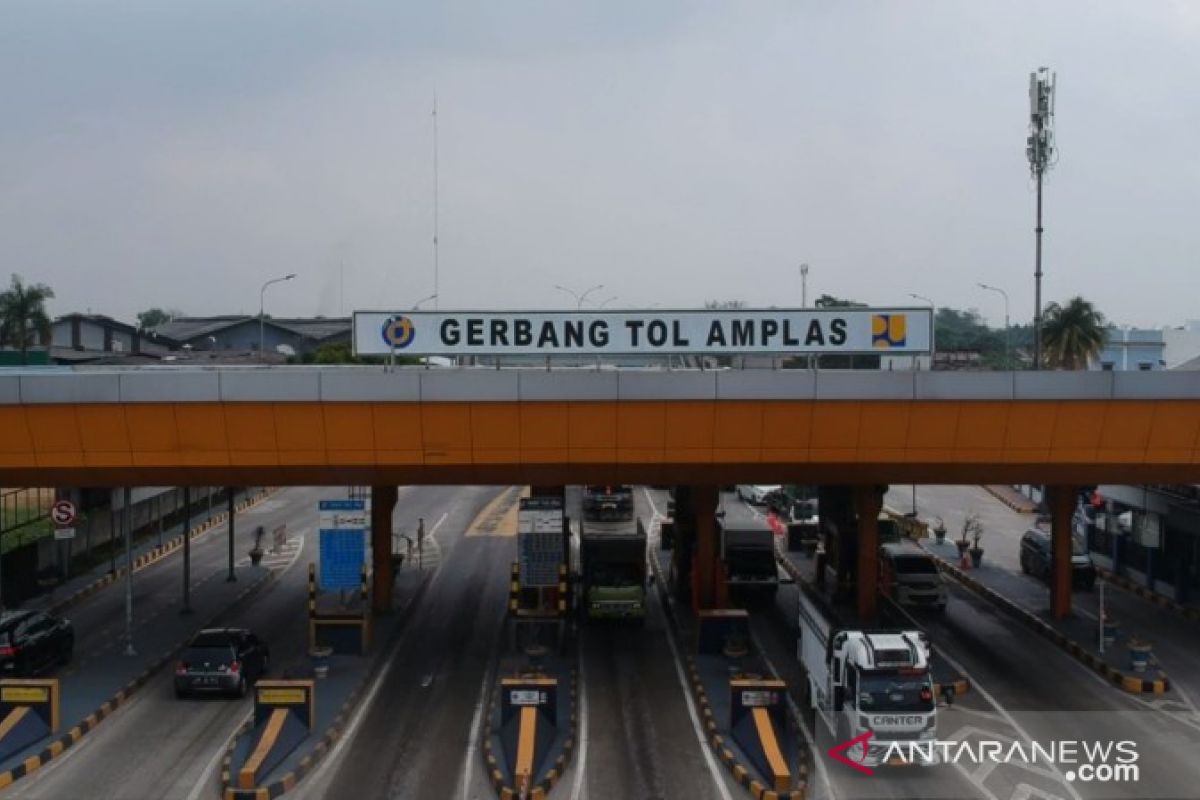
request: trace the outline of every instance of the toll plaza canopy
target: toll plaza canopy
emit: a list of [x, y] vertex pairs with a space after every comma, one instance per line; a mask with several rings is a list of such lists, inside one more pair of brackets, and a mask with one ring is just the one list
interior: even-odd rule
[[173, 485], [489, 483], [716, 483], [789, 481], [825, 484], [1035, 482], [1050, 484], [1200, 482], [1200, 373], [1022, 372], [965, 373], [777, 370], [545, 369], [325, 367], [105, 368], [0, 372], [0, 485]]

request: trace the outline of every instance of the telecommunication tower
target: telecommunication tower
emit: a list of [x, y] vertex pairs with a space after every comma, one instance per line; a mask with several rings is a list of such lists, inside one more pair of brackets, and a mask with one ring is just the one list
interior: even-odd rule
[[1036, 181], [1036, 223], [1034, 348], [1033, 363], [1034, 369], [1040, 369], [1042, 360], [1042, 324], [1043, 320], [1041, 292], [1042, 274], [1042, 207], [1043, 174], [1055, 163], [1055, 150], [1052, 126], [1055, 100], [1056, 75], [1043, 66], [1030, 74], [1030, 125], [1026, 151], [1032, 174]]

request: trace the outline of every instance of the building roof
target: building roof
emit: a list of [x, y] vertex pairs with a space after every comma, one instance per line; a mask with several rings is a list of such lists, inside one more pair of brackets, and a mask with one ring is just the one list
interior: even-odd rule
[[[207, 336], [249, 322], [257, 322], [257, 315], [225, 315], [209, 317], [177, 317], [154, 329], [157, 334], [181, 341], [188, 341]], [[351, 321], [349, 317], [326, 318], [269, 318], [265, 319], [265, 324], [316, 341], [342, 334], [348, 334], [351, 329]]]
[[91, 322], [100, 326], [133, 334], [139, 333], [139, 329], [135, 326], [114, 319], [105, 315], [97, 314], [87, 314], [75, 312], [63, 315], [55, 319], [54, 323], [70, 322], [76, 319]]
[[1185, 371], [1200, 371], [1200, 355], [1175, 366], [1171, 368], [1172, 370]]

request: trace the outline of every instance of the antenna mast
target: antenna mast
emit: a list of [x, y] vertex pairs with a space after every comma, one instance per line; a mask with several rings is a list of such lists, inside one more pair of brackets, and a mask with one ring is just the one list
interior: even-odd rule
[[1042, 333], [1043, 315], [1041, 286], [1042, 282], [1042, 211], [1043, 207], [1042, 198], [1043, 176], [1046, 170], [1053, 166], [1054, 142], [1052, 123], [1054, 113], [1056, 74], [1050, 73], [1045, 66], [1030, 74], [1030, 133], [1027, 139], [1026, 153], [1036, 184], [1037, 200], [1036, 204], [1035, 295], [1034, 339], [1033, 367], [1036, 371], [1042, 367]]
[[435, 311], [439, 306], [439, 268], [439, 174], [438, 141], [437, 98], [435, 93], [432, 113], [434, 142], [433, 151], [434, 195], [433, 222], [434, 289], [433, 300]]

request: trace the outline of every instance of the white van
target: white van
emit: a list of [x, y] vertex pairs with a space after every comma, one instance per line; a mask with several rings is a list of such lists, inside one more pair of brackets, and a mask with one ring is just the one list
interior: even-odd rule
[[879, 578], [881, 590], [902, 606], [918, 608], [932, 608], [944, 613], [948, 597], [947, 589], [933, 557], [914, 543], [907, 541], [899, 541], [881, 545]]

